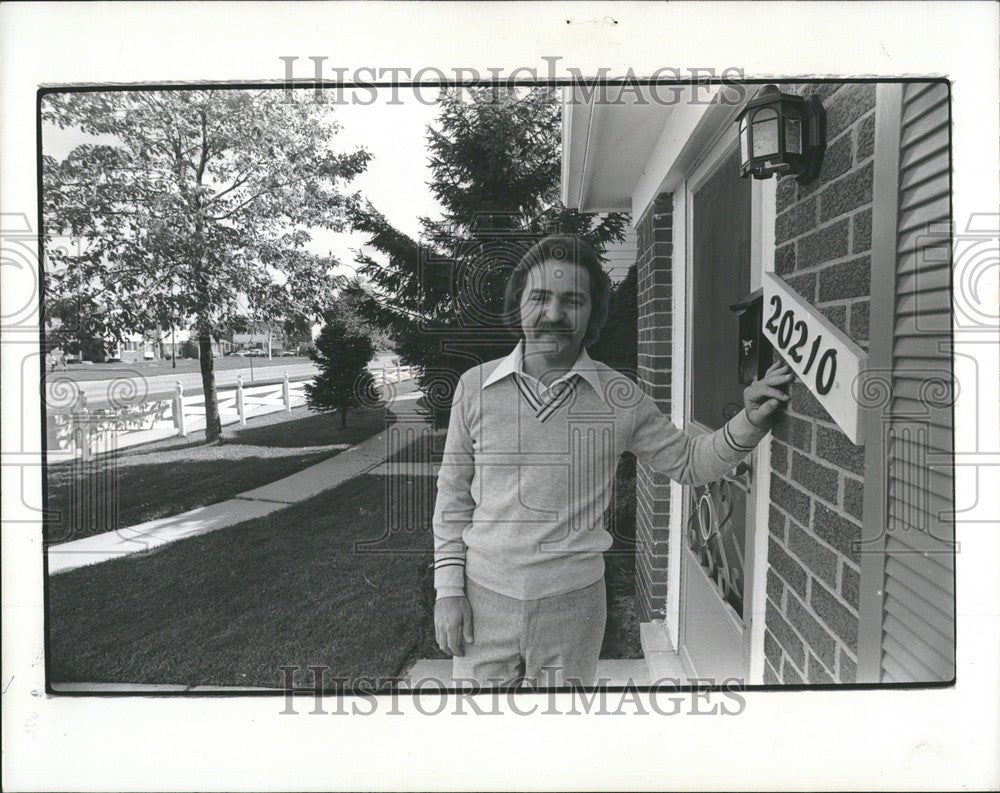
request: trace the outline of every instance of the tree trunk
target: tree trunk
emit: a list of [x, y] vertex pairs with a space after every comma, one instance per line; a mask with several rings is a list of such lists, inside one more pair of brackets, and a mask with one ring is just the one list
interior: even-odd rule
[[214, 442], [222, 438], [221, 422], [218, 407], [216, 387], [214, 375], [214, 358], [211, 343], [211, 333], [209, 329], [201, 328], [199, 338], [199, 354], [203, 388], [205, 400], [206, 438], [207, 442]]
[[347, 419], [348, 409], [344, 407], [340, 408], [341, 422], [341, 429], [345, 429], [347, 426]]

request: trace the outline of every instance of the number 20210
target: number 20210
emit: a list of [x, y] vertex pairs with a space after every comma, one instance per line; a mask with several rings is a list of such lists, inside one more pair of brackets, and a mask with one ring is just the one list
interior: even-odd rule
[[[782, 303], [779, 295], [773, 295], [770, 301], [774, 311], [764, 327], [775, 335], [779, 348], [787, 353], [788, 357], [797, 364], [802, 364], [803, 356], [799, 349], [808, 343], [809, 330], [806, 322], [800, 319], [796, 320], [794, 310], [790, 308], [782, 312]], [[814, 364], [818, 361], [814, 375], [816, 390], [820, 395], [826, 395], [831, 389], [836, 377], [837, 361], [837, 353], [835, 349], [829, 348], [819, 354], [822, 338], [821, 334], [815, 337], [809, 350], [809, 356], [801, 373], [803, 379], [811, 371]], [[799, 334], [797, 340], [789, 347], [795, 333]]]

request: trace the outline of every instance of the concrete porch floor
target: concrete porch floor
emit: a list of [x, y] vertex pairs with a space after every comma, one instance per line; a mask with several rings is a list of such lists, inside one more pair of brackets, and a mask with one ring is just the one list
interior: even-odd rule
[[[597, 677], [598, 682], [605, 681], [607, 686], [616, 687], [628, 685], [643, 686], [651, 685], [645, 661], [641, 659], [603, 659], [598, 662]], [[439, 687], [452, 687], [452, 661], [448, 659], [420, 659], [404, 675], [411, 686], [425, 680], [424, 684], [429, 688]]]
[[686, 673], [683, 664], [678, 655], [673, 649], [669, 633], [662, 619], [640, 623], [640, 640], [649, 677], [653, 681], [668, 679], [679, 681], [681, 685], [688, 682]]

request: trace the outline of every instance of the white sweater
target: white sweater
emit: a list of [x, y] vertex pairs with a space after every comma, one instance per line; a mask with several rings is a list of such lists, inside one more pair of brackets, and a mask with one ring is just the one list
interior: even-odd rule
[[613, 544], [603, 524], [619, 459], [623, 451], [633, 452], [639, 461], [683, 484], [701, 484], [719, 479], [753, 450], [767, 432], [752, 425], [743, 409], [715, 433], [692, 437], [676, 428], [643, 391], [623, 374], [588, 357], [585, 349], [566, 377], [561, 397], [558, 384], [540, 394], [535, 380], [522, 374], [522, 341], [509, 356], [473, 367], [462, 375], [455, 394], [437, 488], [433, 522], [435, 545], [435, 587], [438, 598], [464, 594], [465, 576], [484, 587], [517, 599], [534, 599], [571, 591], [594, 583], [604, 576], [603, 552]]

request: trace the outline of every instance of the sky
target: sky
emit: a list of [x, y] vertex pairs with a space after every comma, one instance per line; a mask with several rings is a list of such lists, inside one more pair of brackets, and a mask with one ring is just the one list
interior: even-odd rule
[[[394, 100], [402, 104], [390, 104], [393, 95], [383, 91], [370, 106], [341, 104], [334, 107], [334, 116], [342, 126], [336, 137], [337, 149], [349, 151], [363, 145], [373, 156], [366, 171], [349, 184], [348, 190], [358, 190], [401, 231], [415, 238], [419, 232], [418, 218], [422, 215], [438, 217], [439, 208], [427, 185], [431, 178], [427, 157], [425, 133], [427, 126], [436, 118], [437, 106], [420, 103], [410, 92], [400, 90]], [[340, 271], [347, 276], [354, 272], [354, 250], [362, 248], [366, 239], [365, 235], [351, 232], [338, 233], [316, 228], [310, 249], [319, 254], [332, 253], [343, 265]], [[77, 130], [45, 125], [43, 129], [43, 153], [62, 160], [76, 145], [93, 139]], [[371, 249], [365, 251], [378, 261], [383, 258]], [[422, 98], [429, 103], [431, 95]]]
[[[357, 189], [402, 232], [416, 238], [420, 229], [418, 218], [423, 215], [434, 217], [439, 216], [439, 207], [427, 186], [432, 176], [428, 163], [425, 130], [436, 117], [437, 106], [420, 104], [409, 92], [403, 91], [397, 95], [401, 105], [387, 104], [392, 96], [383, 92], [376, 103], [369, 106], [344, 104], [336, 107], [334, 113], [342, 127], [337, 137], [348, 151], [362, 145], [374, 155], [366, 171], [351, 183], [352, 189]], [[314, 252], [321, 253], [332, 252], [352, 273], [354, 255], [350, 250], [362, 247], [366, 235], [348, 232], [339, 234], [320, 229], [314, 236]]]

